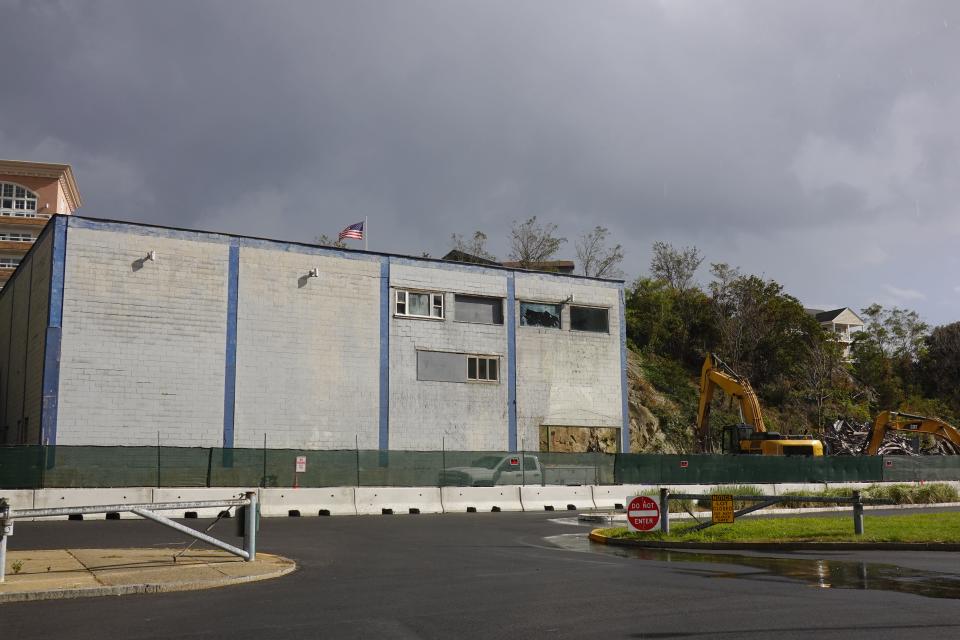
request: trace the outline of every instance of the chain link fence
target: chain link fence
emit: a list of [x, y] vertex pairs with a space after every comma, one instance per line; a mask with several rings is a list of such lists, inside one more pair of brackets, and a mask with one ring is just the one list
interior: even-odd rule
[[477, 451], [427, 451], [240, 449], [165, 447], [17, 446], [0, 448], [0, 489], [143, 487], [220, 487], [455, 486], [648, 484], [652, 485], [852, 482], [960, 480], [960, 456], [771, 457], [736, 455], [674, 455]]

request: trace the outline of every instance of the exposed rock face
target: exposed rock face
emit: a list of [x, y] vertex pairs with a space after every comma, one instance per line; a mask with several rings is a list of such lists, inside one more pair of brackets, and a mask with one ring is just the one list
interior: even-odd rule
[[593, 452], [614, 453], [618, 452], [618, 441], [619, 429], [607, 427], [578, 427], [542, 426], [540, 437], [540, 450], [554, 452]]
[[668, 436], [659, 416], [675, 416], [677, 421], [682, 423], [682, 413], [677, 405], [654, 388], [645, 378], [640, 355], [628, 350], [627, 371], [628, 393], [628, 403], [630, 419], [631, 453], [680, 453], [679, 449]]

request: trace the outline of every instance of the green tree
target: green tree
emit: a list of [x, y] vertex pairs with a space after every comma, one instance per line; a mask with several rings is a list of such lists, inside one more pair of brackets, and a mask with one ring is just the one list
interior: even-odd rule
[[461, 234], [452, 234], [451, 239], [451, 249], [482, 259], [496, 262], [497, 258], [486, 250], [487, 235], [481, 231], [476, 230], [471, 237], [465, 239]]
[[315, 242], [317, 245], [338, 248], [345, 248], [346, 246], [342, 240], [336, 239], [325, 234], [321, 234], [315, 238]]
[[521, 268], [529, 268], [537, 263], [549, 261], [555, 256], [562, 244], [566, 242], [566, 238], [557, 236], [557, 225], [552, 223], [538, 224], [536, 215], [521, 223], [514, 221], [511, 231], [510, 243], [511, 247], [510, 260], [520, 263]]
[[651, 275], [656, 279], [666, 282], [669, 287], [675, 290], [684, 291], [693, 286], [695, 273], [703, 261], [703, 257], [697, 247], [686, 247], [679, 249], [668, 243], [658, 241], [653, 243], [653, 253], [650, 266]]
[[916, 312], [897, 308], [887, 309], [877, 303], [862, 309], [862, 316], [865, 321], [863, 329], [855, 334], [851, 350], [854, 374], [858, 380], [872, 390], [871, 405], [872, 410], [897, 409], [908, 397], [920, 395], [919, 361], [924, 357], [928, 325], [922, 321]]
[[925, 348], [920, 358], [920, 374], [924, 389], [928, 395], [941, 399], [950, 409], [953, 414], [960, 414], [960, 321], [936, 327], [925, 340]]

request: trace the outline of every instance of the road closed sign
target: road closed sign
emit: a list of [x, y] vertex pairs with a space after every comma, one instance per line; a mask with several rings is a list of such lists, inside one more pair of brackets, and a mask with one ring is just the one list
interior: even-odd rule
[[635, 496], [628, 499], [627, 512], [627, 518], [628, 526], [631, 530], [638, 531], [650, 531], [658, 526], [660, 519], [660, 510], [656, 501], [650, 497], [644, 496]]

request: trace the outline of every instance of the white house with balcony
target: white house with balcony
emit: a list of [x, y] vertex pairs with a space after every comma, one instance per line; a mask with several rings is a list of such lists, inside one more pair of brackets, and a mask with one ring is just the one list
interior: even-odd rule
[[863, 328], [864, 322], [855, 312], [848, 307], [831, 310], [823, 310], [810, 308], [804, 309], [808, 314], [815, 318], [824, 330], [830, 332], [844, 347], [844, 357], [848, 359], [851, 357], [851, 346], [855, 334]]

